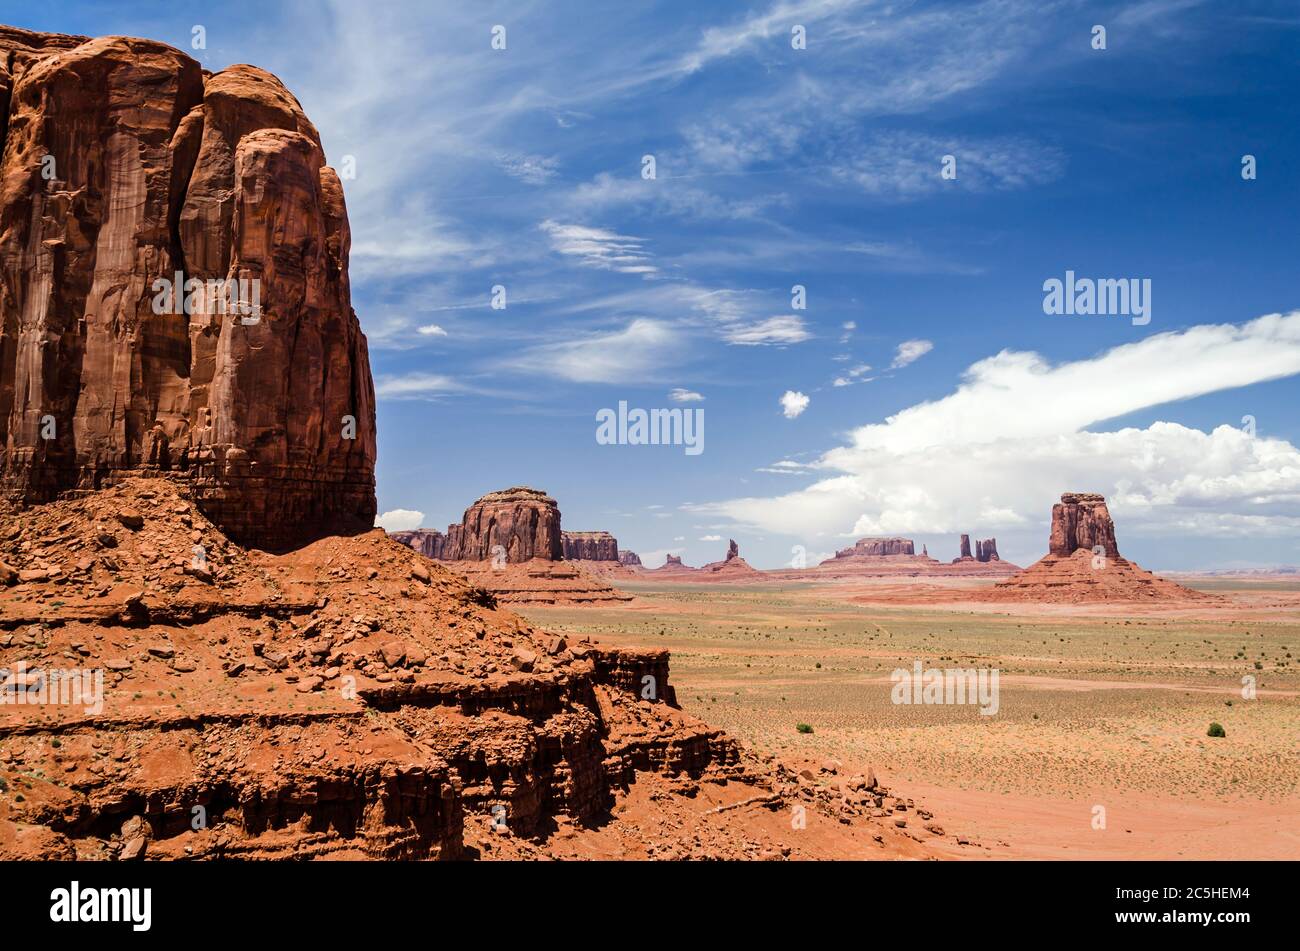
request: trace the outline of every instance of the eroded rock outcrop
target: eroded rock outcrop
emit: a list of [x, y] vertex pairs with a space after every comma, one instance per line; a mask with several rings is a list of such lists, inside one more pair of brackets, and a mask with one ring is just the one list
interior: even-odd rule
[[837, 559], [861, 557], [873, 557], [908, 556], [915, 555], [914, 543], [912, 539], [897, 537], [867, 537], [857, 540], [853, 546], [837, 551], [835, 555]]
[[620, 562], [620, 557], [617, 539], [606, 531], [578, 532], [563, 531], [561, 535], [562, 539], [563, 557], [567, 560], [601, 561]]
[[1182, 601], [1212, 599], [1209, 595], [1186, 588], [1143, 569], [1120, 555], [1116, 544], [1114, 525], [1102, 495], [1089, 493], [1065, 493], [1053, 508], [1048, 555], [979, 596], [984, 600], [1056, 603], [1090, 603], [1148, 601]]
[[430, 559], [443, 560], [446, 541], [447, 536], [435, 530], [421, 528], [413, 530], [395, 531], [389, 533], [392, 538], [410, 547]]
[[976, 561], [983, 563], [991, 562], [1001, 560], [997, 551], [996, 541], [995, 537], [989, 539], [976, 541]]
[[70, 490], [92, 490], [134, 475], [169, 472], [190, 480], [202, 511], [242, 542], [278, 547], [320, 532], [369, 528], [374, 515], [374, 398], [365, 339], [351, 306], [347, 272], [350, 237], [340, 181], [325, 162], [318, 135], [293, 96], [269, 73], [244, 65], [206, 76], [197, 61], [164, 44], [140, 39], [63, 37], [3, 28], [0, 33], [4, 155], [0, 178], [0, 489], [9, 499], [41, 503]]
[[1091, 551], [1100, 545], [1103, 554], [1113, 558], [1119, 555], [1115, 535], [1114, 525], [1103, 496], [1095, 493], [1066, 493], [1061, 496], [1061, 501], [1053, 506], [1049, 546], [1050, 553], [1059, 557], [1065, 557], [1080, 549]]
[[534, 559], [557, 561], [564, 559], [560, 523], [560, 512], [556, 501], [543, 492], [526, 487], [513, 487], [483, 496], [466, 509], [461, 524], [449, 526], [443, 548], [442, 560], [457, 561], [479, 561], [494, 560], [506, 563], [519, 563]]
[[638, 554], [633, 551], [620, 549], [618, 553], [620, 563], [628, 567], [635, 567], [642, 566], [642, 562]]

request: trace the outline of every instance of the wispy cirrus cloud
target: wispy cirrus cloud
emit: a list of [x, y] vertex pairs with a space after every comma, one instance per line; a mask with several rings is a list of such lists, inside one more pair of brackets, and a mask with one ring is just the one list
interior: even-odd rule
[[503, 362], [511, 370], [555, 377], [577, 383], [624, 383], [657, 382], [674, 368], [685, 350], [686, 342], [680, 330], [667, 322], [639, 317], [618, 330], [591, 333], [575, 339], [535, 346]]
[[574, 259], [583, 266], [632, 274], [654, 274], [659, 269], [651, 263], [650, 255], [644, 250], [644, 239], [616, 233], [605, 229], [575, 224], [565, 224], [547, 219], [539, 226], [549, 237], [553, 250], [560, 254]]

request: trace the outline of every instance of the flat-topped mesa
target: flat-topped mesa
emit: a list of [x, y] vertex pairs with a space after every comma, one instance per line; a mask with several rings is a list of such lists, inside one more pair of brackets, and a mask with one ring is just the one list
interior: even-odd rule
[[1061, 501], [1053, 506], [1049, 545], [1050, 554], [1060, 557], [1067, 557], [1079, 549], [1094, 551], [1099, 545], [1107, 557], [1120, 558], [1116, 542], [1114, 525], [1103, 496], [1095, 493], [1063, 493]]
[[848, 548], [837, 551], [835, 555], [835, 559], [854, 557], [885, 557], [905, 555], [910, 556], [915, 555], [914, 543], [912, 539], [897, 537], [865, 537], [856, 541], [854, 545]]
[[642, 566], [642, 562], [638, 554], [633, 551], [620, 549], [618, 554], [620, 563], [627, 567]]
[[417, 551], [430, 559], [442, 560], [444, 556], [443, 551], [446, 542], [447, 536], [435, 530], [421, 528], [413, 530], [397, 531], [389, 533], [391, 537]]
[[667, 568], [676, 567], [686, 567], [683, 562], [680, 556], [669, 554], [665, 556], [665, 563], [663, 567]]
[[484, 561], [504, 559], [505, 563], [517, 563], [536, 559], [559, 561], [564, 559], [560, 512], [555, 500], [539, 490], [519, 486], [486, 494], [467, 508], [460, 524], [449, 526], [443, 556], [448, 561]]
[[995, 537], [985, 540], [976, 540], [976, 561], [983, 563], [1000, 560], [997, 550]]
[[578, 560], [620, 562], [617, 538], [605, 531], [577, 532], [563, 531], [561, 535], [564, 560]]
[[271, 74], [244, 64], [206, 75], [198, 62], [166, 44], [136, 39], [63, 37], [5, 28], [0, 30], [0, 140], [0, 493], [18, 502], [47, 502], [71, 491], [97, 489], [134, 476], [167, 475], [186, 479], [204, 513], [242, 544], [282, 548], [319, 534], [371, 528], [376, 510], [374, 394], [365, 339], [351, 306], [348, 273], [350, 235], [340, 178], [326, 165], [318, 134], [291, 93]]

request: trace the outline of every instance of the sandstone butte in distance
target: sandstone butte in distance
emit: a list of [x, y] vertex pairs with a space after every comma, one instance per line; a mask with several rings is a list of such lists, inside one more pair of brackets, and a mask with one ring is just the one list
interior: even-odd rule
[[[241, 64], [211, 75], [185, 54], [162, 43], [133, 38], [48, 35], [0, 26], [0, 270], [0, 492], [13, 501], [44, 502], [70, 490], [92, 490], [140, 475], [166, 473], [187, 478], [204, 513], [241, 543], [279, 548], [311, 535], [370, 528], [376, 511], [374, 396], [366, 343], [350, 301], [348, 270], [350, 235], [341, 182], [325, 161], [318, 132], [275, 75]], [[261, 313], [257, 324], [214, 313], [155, 313], [156, 281], [258, 281]]]

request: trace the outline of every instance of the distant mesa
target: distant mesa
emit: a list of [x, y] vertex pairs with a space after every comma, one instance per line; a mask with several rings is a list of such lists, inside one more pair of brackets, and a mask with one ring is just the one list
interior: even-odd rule
[[995, 585], [983, 596], [995, 601], [1027, 601], [1056, 603], [1215, 600], [1212, 596], [1189, 589], [1145, 570], [1120, 555], [1116, 541], [1114, 524], [1102, 495], [1091, 493], [1065, 493], [1053, 508], [1048, 554], [1030, 567]]
[[414, 549], [430, 559], [443, 560], [446, 535], [436, 530], [420, 528], [421, 529], [389, 532], [390, 537]]
[[571, 532], [564, 530], [561, 534], [563, 555], [566, 560], [577, 560], [621, 562], [617, 539], [606, 531]]
[[578, 564], [566, 564], [566, 544], [576, 553], [602, 555], [588, 561], [605, 563], [619, 571], [617, 540], [605, 532], [562, 532], [561, 513], [555, 500], [543, 492], [523, 485], [485, 494], [465, 510], [461, 523], [450, 525], [445, 533], [424, 529], [389, 533], [393, 538], [433, 559], [453, 563], [456, 569], [505, 603], [598, 603], [630, 599], [604, 581], [582, 570]]
[[852, 546], [837, 551], [834, 557], [825, 560], [811, 570], [816, 575], [847, 579], [858, 577], [926, 577], [934, 575], [995, 576], [1009, 575], [1019, 570], [1018, 566], [1002, 561], [997, 554], [995, 538], [976, 542], [976, 555], [971, 555], [970, 535], [962, 534], [959, 540], [960, 556], [949, 563], [940, 562], [929, 555], [927, 546], [923, 546], [922, 554], [916, 556], [914, 540], [902, 537], [863, 537]]
[[859, 557], [870, 557], [915, 556], [915, 547], [912, 539], [897, 537], [867, 537], [858, 540], [853, 546], [836, 552], [834, 559], [843, 559]]
[[623, 549], [618, 549], [618, 559], [623, 566], [632, 567], [642, 567], [642, 562], [638, 554], [634, 551]]

